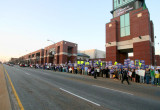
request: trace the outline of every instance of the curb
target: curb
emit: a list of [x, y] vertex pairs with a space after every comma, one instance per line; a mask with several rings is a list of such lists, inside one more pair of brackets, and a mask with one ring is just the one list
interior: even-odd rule
[[24, 108], [21, 102], [15, 89], [12, 82], [10, 77], [8, 73], [4, 67], [3, 65], [3, 68], [6, 74], [10, 84], [13, 92], [15, 96], [17, 101], [20, 108], [20, 110], [24, 110]]

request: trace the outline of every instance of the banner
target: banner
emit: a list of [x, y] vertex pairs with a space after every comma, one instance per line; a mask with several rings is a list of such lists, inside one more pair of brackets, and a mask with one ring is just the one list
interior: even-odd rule
[[139, 66], [139, 60], [135, 60], [135, 65], [138, 66]]
[[160, 66], [157, 66], [157, 69], [160, 69]]
[[109, 66], [112, 66], [112, 61], [109, 61]]
[[128, 75], [131, 77], [132, 76], [132, 72], [130, 71], [128, 71]]
[[140, 76], [145, 76], [145, 70], [136, 70], [136, 74], [138, 74]]

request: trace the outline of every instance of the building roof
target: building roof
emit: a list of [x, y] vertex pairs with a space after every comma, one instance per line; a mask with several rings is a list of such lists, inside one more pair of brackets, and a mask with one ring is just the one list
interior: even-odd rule
[[90, 56], [83, 53], [77, 53], [77, 56], [88, 57], [89, 59]]

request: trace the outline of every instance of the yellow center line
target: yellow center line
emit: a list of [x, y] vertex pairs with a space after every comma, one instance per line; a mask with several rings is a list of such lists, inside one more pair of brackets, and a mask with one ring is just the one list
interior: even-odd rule
[[21, 102], [15, 89], [12, 82], [10, 77], [8, 73], [4, 67], [3, 65], [3, 67], [4, 69], [10, 84], [12, 88], [12, 90], [15, 96], [17, 101], [20, 108], [20, 110], [24, 110], [24, 108]]

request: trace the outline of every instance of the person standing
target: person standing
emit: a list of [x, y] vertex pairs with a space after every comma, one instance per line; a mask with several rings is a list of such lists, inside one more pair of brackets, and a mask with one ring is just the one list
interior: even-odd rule
[[[145, 74], [144, 76], [140, 76], [140, 83], [143, 83], [144, 85], [144, 78]], [[141, 68], [141, 70], [142, 70], [142, 69]]]
[[110, 71], [108, 68], [108, 66], [105, 70], [106, 78], [110, 77], [108, 76]]
[[145, 75], [146, 77], [146, 84], [149, 84], [150, 78], [150, 73], [149, 69], [146, 69]]
[[157, 69], [155, 72], [155, 85], [159, 85], [159, 73]]
[[123, 74], [122, 69], [119, 69], [118, 72], [118, 76], [119, 80], [122, 80], [122, 72]]
[[138, 70], [137, 69], [136, 74], [136, 83], [139, 83], [140, 81], [140, 77], [138, 73], [137, 74]]
[[129, 86], [129, 84], [130, 84], [128, 80], [128, 69], [126, 68], [123, 73], [123, 78], [121, 82], [123, 85], [123, 81], [126, 80]]
[[72, 66], [72, 74], [74, 74], [74, 66]]
[[77, 74], [77, 66], [75, 66], [74, 71], [75, 74]]
[[114, 75], [116, 76], [113, 78], [118, 79], [118, 69], [115, 69]]
[[88, 75], [88, 66], [85, 66], [85, 75]]
[[159, 80], [158, 78], [159, 84], [160, 87], [160, 69], [158, 69], [159, 75]]
[[135, 68], [132, 72], [132, 81], [135, 82], [135, 75], [136, 77], [135, 72]]
[[151, 84], [154, 85], [154, 82], [155, 72], [153, 67], [150, 72], [151, 76]]
[[81, 68], [82, 71], [82, 75], [84, 75], [84, 66], [83, 64]]
[[94, 76], [94, 67], [91, 67], [91, 76]]
[[97, 67], [97, 75], [99, 78], [100, 74], [100, 67]]
[[110, 73], [110, 77], [112, 80], [113, 77], [114, 71], [111, 66]]
[[97, 68], [95, 66], [94, 73], [94, 78], [97, 79]]

